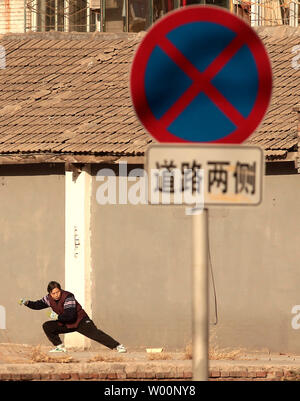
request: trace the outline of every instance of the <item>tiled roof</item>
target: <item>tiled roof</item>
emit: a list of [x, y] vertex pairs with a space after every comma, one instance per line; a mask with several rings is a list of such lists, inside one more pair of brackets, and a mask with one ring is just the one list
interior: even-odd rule
[[43, 34], [25, 36], [1, 37], [0, 44], [6, 49], [6, 68], [0, 71], [0, 153], [33, 152], [91, 153], [138, 154], [144, 151], [146, 145], [151, 139], [135, 116], [132, 106], [128, 88], [130, 67], [135, 48], [139, 40], [135, 34], [128, 37], [114, 38], [103, 36], [94, 40], [90, 35], [83, 35], [78, 39], [68, 39], [70, 35], [59, 35], [60, 39], [51, 39], [51, 35]]
[[273, 27], [271, 28], [259, 28], [258, 32], [268, 51], [272, 63], [273, 79], [273, 86], [272, 99], [266, 115], [261, 124], [253, 135], [249, 139], [247, 143], [252, 144], [256, 144], [265, 149], [267, 158], [274, 159], [285, 158], [289, 150], [297, 150], [298, 140], [298, 113], [294, 107], [300, 103], [300, 68], [296, 69], [295, 66], [300, 62], [295, 59], [299, 53], [294, 49], [300, 45], [300, 28], [293, 28], [285, 27], [277, 28]]
[[[6, 53], [6, 68], [0, 71], [0, 154], [33, 153], [132, 155], [142, 155], [153, 139], [145, 130], [135, 115], [131, 102], [129, 90], [129, 72], [135, 49], [142, 35], [80, 34], [76, 35], [60, 33], [31, 33], [16, 35], [3, 35], [0, 39], [0, 45], [4, 46]], [[282, 155], [297, 146], [297, 113], [291, 109], [299, 102], [300, 72], [291, 67], [292, 47], [300, 44], [300, 29], [294, 29], [293, 34], [285, 34], [279, 38], [269, 30], [262, 30], [260, 34], [268, 49], [273, 66], [274, 78], [274, 85], [272, 102], [266, 117], [260, 127], [251, 137], [249, 143], [258, 144], [273, 155]]]

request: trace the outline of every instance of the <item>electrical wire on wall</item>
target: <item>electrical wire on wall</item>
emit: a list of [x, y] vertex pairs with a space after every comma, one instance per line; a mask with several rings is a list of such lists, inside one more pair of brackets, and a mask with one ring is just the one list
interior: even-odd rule
[[211, 324], [216, 325], [218, 324], [218, 313], [217, 298], [215, 282], [213, 271], [211, 256], [210, 244], [209, 237], [210, 237], [209, 232], [209, 209], [207, 209], [208, 219], [208, 259], [210, 272], [212, 281], [214, 297], [215, 316], [215, 321]]

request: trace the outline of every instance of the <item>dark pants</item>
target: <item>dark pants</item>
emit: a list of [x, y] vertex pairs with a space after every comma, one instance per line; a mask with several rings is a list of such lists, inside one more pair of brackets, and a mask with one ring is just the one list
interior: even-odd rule
[[100, 343], [109, 348], [112, 349], [116, 348], [120, 343], [115, 340], [111, 337], [97, 328], [91, 319], [87, 318], [83, 318], [80, 322], [78, 327], [71, 329], [64, 326], [59, 325], [57, 320], [55, 321], [48, 321], [43, 324], [43, 329], [46, 335], [52, 344], [56, 346], [62, 343], [59, 334], [64, 334], [74, 332], [76, 331], [89, 338]]

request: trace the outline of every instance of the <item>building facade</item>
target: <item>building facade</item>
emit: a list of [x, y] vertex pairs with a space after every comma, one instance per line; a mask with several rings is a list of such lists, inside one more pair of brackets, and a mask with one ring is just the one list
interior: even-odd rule
[[[0, 153], [1, 227], [0, 334], [2, 342], [49, 344], [40, 325], [49, 318], [44, 311], [34, 311], [18, 306], [18, 299], [25, 297], [35, 301], [45, 295], [48, 282], [55, 279], [74, 294], [93, 320], [105, 331], [129, 347], [157, 347], [184, 349], [192, 340], [192, 219], [181, 206], [156, 206], [131, 202], [124, 194], [135, 193], [138, 199], [136, 183], [130, 172], [145, 167], [145, 153], [152, 140], [135, 116], [128, 87], [128, 75], [136, 47], [142, 35], [124, 33], [117, 35], [84, 33], [44, 32], [3, 35], [0, 41], [6, 59], [0, 70]], [[299, 53], [299, 28], [257, 28], [267, 48], [273, 65], [274, 83], [272, 101], [263, 122], [249, 140], [264, 149], [266, 162], [263, 202], [259, 207], [217, 207], [209, 209], [210, 291], [210, 337], [219, 347], [264, 348], [280, 352], [299, 352], [300, 307], [299, 302], [299, 228], [298, 217], [300, 212], [299, 167], [299, 94], [300, 76]], [[73, 333], [66, 335], [65, 341], [68, 346], [86, 347], [99, 345]], [[100, 201], [109, 177], [114, 178], [116, 202], [112, 203]]]
[[134, 32], [145, 31], [158, 19], [167, 13], [181, 7], [196, 4], [214, 5], [226, 8], [245, 19], [253, 26], [270, 25], [282, 25], [299, 26], [299, 0], [257, 0], [252, 2], [240, 0], [119, 0], [25, 0], [0, 0], [0, 33], [21, 33], [30, 31], [37, 32], [51, 31], [76, 32]]

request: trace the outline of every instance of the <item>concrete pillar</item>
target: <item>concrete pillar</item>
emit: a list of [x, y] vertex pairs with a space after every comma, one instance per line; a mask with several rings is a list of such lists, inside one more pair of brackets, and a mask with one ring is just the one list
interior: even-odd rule
[[86, 32], [90, 32], [90, 2], [91, 1], [87, 0], [86, 15]]
[[31, 30], [35, 32], [39, 31], [38, 30], [38, 4], [37, 0], [33, 0], [32, 4], [31, 21]]
[[290, 2], [289, 7], [289, 14], [290, 16], [289, 21], [289, 25], [295, 27], [299, 26], [298, 25], [298, 21], [299, 5], [298, 1], [295, 0], [295, 1]]
[[[90, 242], [90, 206], [92, 186], [92, 182], [89, 165], [84, 166], [80, 172], [73, 164], [65, 172], [65, 287], [64, 289], [73, 293], [78, 301], [91, 318], [91, 265]], [[76, 332], [65, 335], [65, 347], [73, 347], [82, 349], [90, 347], [90, 340]]]
[[46, 0], [41, 0], [40, 5], [40, 18], [41, 28], [41, 32], [45, 32], [46, 30]]
[[64, 32], [69, 32], [70, 27], [69, 12], [70, 11], [69, 8], [70, 7], [69, 0], [64, 0]]
[[251, 2], [251, 10], [250, 14], [251, 22], [251, 26], [258, 26], [258, 7], [257, 3]]

